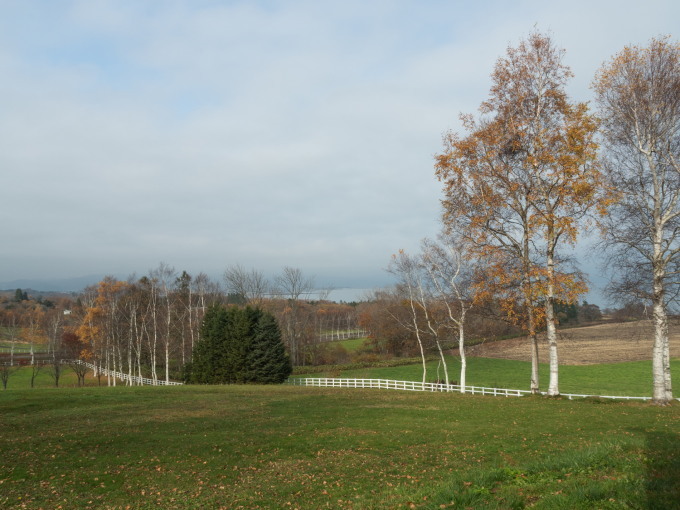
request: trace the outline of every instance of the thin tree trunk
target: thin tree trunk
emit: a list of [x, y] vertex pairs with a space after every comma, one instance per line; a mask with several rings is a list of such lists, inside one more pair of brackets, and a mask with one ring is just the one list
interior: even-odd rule
[[530, 248], [527, 220], [523, 218], [524, 223], [523, 246], [523, 290], [527, 316], [527, 330], [530, 342], [531, 356], [531, 368], [530, 389], [532, 394], [536, 394], [540, 393], [539, 384], [539, 358], [538, 341], [535, 329], [534, 303], [533, 298], [531, 276], [531, 266], [529, 258]]
[[437, 336], [436, 341], [436, 342], [442, 364], [444, 369], [445, 375], [445, 383], [447, 387], [447, 392], [448, 390], [449, 382], [449, 378], [448, 369], [443, 351], [440, 343], [438, 338]]
[[459, 384], [461, 393], [466, 393], [466, 370], [467, 366], [465, 350], [465, 334], [464, 330], [465, 318], [465, 311], [463, 311], [461, 317], [459, 324], [459, 351], [461, 363], [460, 378]]
[[670, 372], [666, 377], [666, 365], [668, 338], [668, 325], [667, 316], [664, 304], [664, 297], [663, 278], [659, 276], [660, 271], [656, 270], [654, 281], [653, 310], [654, 334], [654, 340], [652, 354], [653, 376], [653, 399], [655, 403], [666, 404], [672, 400], [672, 394], [670, 390]]
[[546, 330], [549, 352], [550, 376], [549, 380], [548, 395], [553, 396], [559, 395], [559, 369], [557, 345], [557, 334], [554, 313], [555, 274], [554, 263], [554, 245], [555, 245], [553, 229], [550, 227], [548, 231], [549, 235], [549, 244], [547, 252], [547, 264], [548, 276], [545, 308], [546, 318]]
[[[426, 381], [426, 375], [427, 371], [426, 364], [426, 360], [423, 345], [421, 340], [419, 331], [416, 329], [416, 335], [419, 346], [422, 361], [423, 373], [422, 382], [425, 383]], [[414, 326], [415, 324], [415, 319], [414, 321]], [[417, 328], [417, 324], [416, 327]]]
[[168, 288], [164, 286], [165, 295], [166, 303], [166, 317], [165, 340], [165, 381], [167, 385], [169, 382], [169, 367], [170, 355], [171, 329], [172, 316], [171, 311], [171, 302]]

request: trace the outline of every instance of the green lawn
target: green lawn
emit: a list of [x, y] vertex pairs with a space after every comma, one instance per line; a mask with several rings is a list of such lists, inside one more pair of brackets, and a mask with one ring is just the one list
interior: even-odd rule
[[[13, 347], [10, 342], [0, 342], [0, 353], [5, 353], [9, 354], [13, 350], [15, 354], [24, 353], [30, 353], [32, 347], [28, 344], [22, 343], [15, 343]], [[45, 350], [45, 346], [43, 344], [39, 344], [34, 347], [34, 351], [37, 352], [39, 351], [42, 352]]]
[[[651, 362], [647, 361], [581, 366], [560, 366], [560, 389], [562, 393], [568, 393], [622, 396], [650, 396], [652, 387]], [[468, 358], [467, 385], [529, 390], [530, 362], [484, 358]], [[393, 367], [356, 369], [330, 373], [317, 373], [308, 375], [312, 377], [322, 377], [331, 376], [339, 377], [407, 380], [422, 381], [422, 366], [418, 364]], [[30, 368], [24, 367], [11, 375], [8, 384], [8, 390], [23, 389], [30, 388]], [[37, 376], [35, 382], [36, 388], [49, 388], [55, 385], [50, 373], [50, 369], [47, 365]], [[66, 366], [60, 381], [60, 387], [76, 387], [78, 378]], [[680, 398], [680, 360], [672, 360], [671, 365], [675, 383], [674, 395]], [[458, 360], [452, 357], [448, 360], [451, 383], [458, 380], [460, 367]], [[437, 380], [437, 361], [430, 361], [428, 365], [427, 381]], [[541, 365], [540, 369], [541, 381], [541, 388], [548, 389], [548, 365]], [[87, 386], [96, 386], [98, 382], [89, 372], [86, 379]], [[440, 367], [439, 378], [443, 379], [443, 373]], [[102, 377], [102, 383], [106, 385], [106, 378]]]
[[366, 342], [367, 338], [354, 338], [356, 339], [338, 340], [340, 341], [331, 342], [331, 345], [340, 345], [344, 347], [348, 353], [354, 352]]
[[[7, 390], [24, 389], [29, 389], [31, 384], [31, 375], [32, 369], [30, 366], [14, 367], [7, 384]], [[54, 380], [51, 374], [52, 368], [48, 365], [43, 365], [40, 369], [35, 378], [34, 385], [36, 389], [43, 388], [54, 388]], [[62, 366], [62, 372], [59, 382], [59, 386], [64, 388], [77, 386], [77, 377], [73, 371], [67, 366]], [[97, 380], [92, 377], [92, 373], [88, 372], [86, 379], [86, 385], [97, 385]], [[102, 380], [103, 384], [107, 384], [105, 376]]]
[[[578, 366], [560, 366], [560, 392], [567, 393], [630, 396], [651, 396], [652, 386], [651, 361]], [[471, 385], [530, 390], [530, 362], [485, 358], [467, 358], [467, 384]], [[335, 377], [386, 379], [422, 381], [422, 365], [415, 364], [395, 367], [357, 369], [335, 372]], [[438, 370], [438, 361], [430, 361], [427, 365], [427, 382], [444, 378], [442, 367]], [[458, 358], [450, 357], [447, 360], [451, 382], [459, 380], [460, 364]], [[541, 365], [539, 371], [541, 388], [547, 389], [549, 374], [548, 365]], [[672, 375], [677, 379], [680, 375], [680, 359], [671, 361]], [[331, 373], [309, 374], [309, 377], [331, 377]], [[675, 397], [680, 397], [680, 387], [676, 382], [674, 393]]]
[[649, 404], [536, 398], [504, 398], [372, 390], [338, 390], [284, 386], [182, 386], [15, 390], [0, 393], [2, 429], [0, 436], [0, 508], [230, 508], [368, 509], [417, 508], [536, 508], [540, 509], [643, 508], [676, 508], [680, 499], [680, 404], [661, 408]]

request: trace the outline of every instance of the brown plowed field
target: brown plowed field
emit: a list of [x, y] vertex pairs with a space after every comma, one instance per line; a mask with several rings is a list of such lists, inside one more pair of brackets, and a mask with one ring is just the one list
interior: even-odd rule
[[[579, 365], [644, 360], [651, 359], [653, 336], [653, 328], [650, 320], [625, 323], [612, 323], [562, 330], [558, 331], [558, 353], [560, 364], [571, 365]], [[527, 361], [531, 360], [528, 338], [512, 339], [485, 343], [469, 347], [466, 353], [471, 356], [509, 359]], [[676, 320], [669, 326], [670, 346], [671, 358], [680, 358], [680, 324]], [[539, 362], [548, 363], [548, 351], [545, 336], [541, 335], [539, 339]]]

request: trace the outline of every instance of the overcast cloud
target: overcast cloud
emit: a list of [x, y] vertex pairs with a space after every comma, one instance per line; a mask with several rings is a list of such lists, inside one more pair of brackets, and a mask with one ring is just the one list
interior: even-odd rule
[[646, 44], [651, 37], [667, 34], [677, 37], [679, 1], [477, 1], [341, 1], [195, 1], [91, 0], [73, 1], [1, 0], [0, 5], [0, 209], [1, 218], [0, 282], [24, 278], [61, 278], [95, 274], [145, 273], [163, 261], [180, 270], [217, 276], [235, 262], [273, 274], [286, 265], [300, 268], [322, 285], [369, 287], [390, 281], [384, 271], [391, 254], [402, 248], [415, 252], [422, 237], [437, 235], [440, 187], [433, 175], [433, 155], [440, 150], [442, 132], [459, 129], [458, 113], [474, 112], [487, 95], [494, 61], [535, 27], [551, 33], [576, 75], [567, 89], [574, 100], [590, 100], [589, 84], [598, 66], [627, 44]]

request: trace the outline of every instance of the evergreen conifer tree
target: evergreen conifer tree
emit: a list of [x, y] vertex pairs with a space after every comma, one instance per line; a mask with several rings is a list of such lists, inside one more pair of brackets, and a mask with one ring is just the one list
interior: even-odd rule
[[268, 383], [282, 383], [289, 377], [292, 371], [291, 360], [285, 351], [279, 327], [275, 319], [271, 314], [262, 313], [256, 326], [253, 341], [248, 356], [249, 378], [251, 382]]
[[201, 331], [202, 339], [194, 348], [192, 366], [186, 371], [188, 382], [206, 384], [283, 383], [292, 371], [291, 361], [285, 351], [278, 325], [272, 315], [257, 308], [248, 307], [244, 308], [214, 306], [206, 312]]

